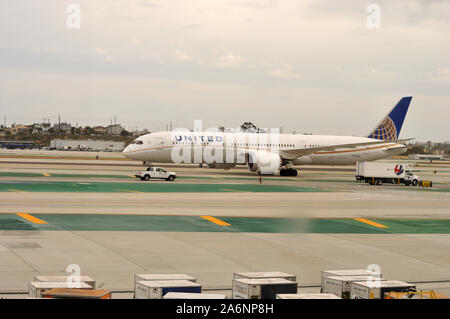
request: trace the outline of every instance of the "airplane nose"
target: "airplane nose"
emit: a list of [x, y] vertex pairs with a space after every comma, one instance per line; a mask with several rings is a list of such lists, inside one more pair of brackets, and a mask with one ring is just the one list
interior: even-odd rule
[[130, 146], [127, 146], [122, 152], [123, 156], [126, 156], [124, 157], [129, 158], [130, 150]]

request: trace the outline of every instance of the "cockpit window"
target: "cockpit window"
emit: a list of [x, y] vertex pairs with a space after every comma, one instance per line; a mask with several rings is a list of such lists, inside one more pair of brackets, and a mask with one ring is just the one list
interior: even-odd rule
[[142, 145], [143, 143], [143, 141], [141, 140], [136, 140], [131, 144], [135, 144]]

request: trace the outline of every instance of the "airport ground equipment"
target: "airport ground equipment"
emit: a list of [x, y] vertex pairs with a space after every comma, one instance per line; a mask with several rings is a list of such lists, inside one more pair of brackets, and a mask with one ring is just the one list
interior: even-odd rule
[[233, 279], [232, 292], [232, 299], [276, 299], [276, 294], [293, 294], [297, 293], [297, 283], [292, 281], [281, 278], [252, 279], [251, 279], [242, 278], [240, 279]]
[[223, 294], [218, 294], [198, 293], [190, 293], [174, 292], [170, 292], [166, 294], [165, 294], [163, 298], [164, 299], [227, 299], [227, 296]]
[[45, 298], [58, 299], [111, 299], [111, 291], [103, 289], [99, 290], [94, 289], [90, 290], [80, 289], [55, 288], [42, 292], [42, 296]]
[[187, 280], [193, 282], [197, 282], [197, 279], [191, 276], [184, 274], [135, 274], [134, 287], [136, 290], [136, 283], [139, 281], [161, 281], [180, 280]]
[[319, 293], [315, 294], [278, 294], [276, 295], [276, 299], [342, 299], [337, 296], [333, 294], [327, 293]]
[[432, 181], [427, 181], [423, 180], [419, 182], [419, 186], [422, 187], [432, 187]]
[[384, 299], [449, 299], [449, 297], [445, 295], [439, 293], [432, 290], [428, 291], [406, 292], [392, 292], [386, 293]]
[[145, 170], [139, 170], [135, 172], [134, 176], [142, 180], [148, 181], [151, 179], [163, 179], [169, 181], [174, 181], [176, 178], [176, 173], [174, 172], [168, 171], [165, 169], [161, 167], [149, 167]]
[[260, 279], [277, 278], [281, 278], [295, 282], [296, 282], [296, 276], [294, 275], [281, 272], [240, 272], [238, 273], [234, 273], [233, 278], [234, 279], [243, 279], [241, 278], [250, 279]]
[[[70, 282], [30, 282], [29, 285], [29, 296], [32, 297], [42, 297], [42, 294], [44, 291], [56, 288], [73, 288], [72, 285], [74, 283]], [[83, 282], [79, 282], [77, 288], [79, 289], [92, 290], [91, 286]]]
[[354, 282], [367, 281], [386, 280], [378, 277], [368, 276], [332, 276], [324, 278], [321, 290], [322, 293], [333, 294], [343, 299], [350, 299], [351, 284]]
[[53, 276], [35, 275], [34, 280], [36, 282], [67, 282], [69, 278], [70, 283], [71, 282], [75, 282], [71, 279], [72, 277], [78, 281], [83, 282], [89, 285], [94, 289], [96, 288], [96, 281], [90, 277], [88, 276], [80, 276], [76, 277], [70, 276], [63, 276], [65, 275], [59, 276]]
[[419, 177], [412, 172], [412, 168], [406, 164], [393, 162], [392, 163], [386, 162], [375, 162], [363, 161], [361, 162], [357, 162], [355, 177], [357, 181], [363, 181], [372, 185], [381, 185], [385, 183], [401, 184], [417, 186], [419, 182]]
[[392, 280], [387, 280], [385, 281], [379, 281], [375, 283], [366, 281], [362, 282], [353, 282], [351, 285], [351, 290], [350, 299], [384, 299], [386, 293], [393, 292], [409, 292], [416, 291], [415, 285], [400, 281]]
[[382, 274], [378, 272], [371, 271], [367, 269], [346, 269], [342, 270], [322, 270], [321, 277], [321, 285], [322, 289], [324, 286], [324, 282], [325, 278], [333, 276], [358, 276], [364, 278], [360, 280], [365, 280], [366, 277], [371, 276], [374, 278], [382, 278]]
[[164, 295], [170, 292], [201, 293], [201, 285], [187, 280], [169, 280], [167, 281], [140, 281], [136, 282], [135, 295], [135, 299], [162, 299]]

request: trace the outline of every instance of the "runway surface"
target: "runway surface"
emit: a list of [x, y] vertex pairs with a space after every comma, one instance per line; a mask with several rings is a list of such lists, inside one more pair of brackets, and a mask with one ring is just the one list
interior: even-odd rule
[[264, 177], [260, 183], [259, 177], [243, 168], [233, 169], [229, 171], [165, 165], [168, 169], [176, 171], [178, 177], [175, 182], [155, 181], [143, 182], [131, 177], [140, 163], [118, 159], [116, 154], [101, 154], [99, 161], [91, 153], [49, 152], [40, 154], [15, 151], [0, 155], [0, 297], [23, 297], [34, 274], [63, 274], [69, 264], [79, 264], [82, 272], [96, 279], [100, 287], [124, 292], [116, 296], [129, 297], [135, 273], [185, 273], [195, 276], [207, 289], [229, 291], [233, 271], [281, 271], [297, 274], [302, 291], [317, 291], [321, 270], [363, 268], [371, 264], [379, 264], [385, 278], [417, 282], [421, 288], [432, 289], [450, 296], [450, 166], [424, 163], [417, 168], [419, 177], [433, 180], [433, 188], [429, 189], [396, 185], [372, 186], [354, 181], [352, 167], [300, 167], [300, 175], [295, 178], [279, 177]]

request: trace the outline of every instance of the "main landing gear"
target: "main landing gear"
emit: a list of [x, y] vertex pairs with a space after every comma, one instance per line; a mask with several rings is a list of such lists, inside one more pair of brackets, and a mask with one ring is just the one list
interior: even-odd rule
[[296, 176], [298, 175], [297, 170], [290, 168], [286, 169], [280, 169], [280, 176]]

